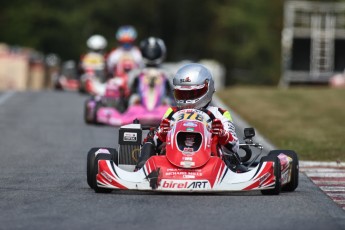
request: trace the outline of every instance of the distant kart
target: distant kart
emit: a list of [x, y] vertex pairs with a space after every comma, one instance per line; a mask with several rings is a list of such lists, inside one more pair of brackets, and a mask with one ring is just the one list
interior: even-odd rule
[[61, 75], [57, 77], [55, 82], [54, 83], [54, 87], [56, 90], [73, 91], [77, 91], [79, 88], [79, 80], [75, 79], [72, 79], [63, 75]]
[[90, 52], [83, 57], [81, 61], [80, 67], [82, 71], [80, 78], [79, 88], [79, 92], [93, 95], [97, 95], [101, 94], [104, 87], [103, 85], [106, 79], [105, 70], [105, 60], [103, 55], [99, 53], [91, 52]]
[[[297, 188], [299, 176], [299, 164], [297, 154], [290, 150], [272, 150], [268, 155], [261, 158], [260, 162], [254, 168], [250, 165], [257, 159], [259, 154], [247, 164], [248, 171], [237, 171], [225, 160], [226, 152], [216, 144], [217, 140], [210, 132], [206, 121], [213, 118], [202, 111], [192, 110], [180, 110], [179, 120], [172, 124], [171, 129], [168, 133], [166, 145], [164, 154], [151, 156], [140, 170], [136, 171], [132, 170], [136, 164], [141, 147], [142, 129], [141, 124], [132, 124], [121, 127], [119, 131], [119, 149], [105, 148], [94, 148], [89, 151], [87, 159], [87, 181], [90, 187], [97, 192], [106, 193], [115, 190], [144, 190], [162, 192], [216, 192], [260, 190], [263, 195], [278, 195], [281, 191], [292, 192]], [[240, 145], [246, 151], [246, 155], [240, 159], [243, 163], [251, 158], [251, 147], [262, 148], [260, 144], [253, 143], [252, 139], [255, 133], [253, 128], [246, 128], [245, 133], [246, 142]]]
[[119, 113], [123, 113], [127, 108], [128, 98], [127, 93], [128, 95], [127, 89], [123, 86], [125, 80], [121, 77], [117, 77], [108, 80], [104, 87], [105, 87], [104, 93], [101, 97], [100, 95], [96, 96], [92, 96], [85, 102], [84, 111], [84, 119], [86, 123], [91, 124], [99, 124], [98, 116], [97, 114], [101, 108], [111, 108], [119, 112]]
[[71, 91], [77, 91], [79, 87], [79, 82], [75, 63], [72, 59], [63, 63], [61, 73], [55, 72], [52, 76], [52, 82], [54, 89], [58, 90]]
[[[113, 91], [113, 96], [106, 96], [111, 94], [110, 93], [103, 97], [94, 97], [87, 101], [85, 105], [85, 113], [84, 115], [86, 123], [104, 124], [114, 126], [119, 126], [129, 124], [133, 122], [133, 120], [138, 119], [141, 124], [150, 125], [158, 125], [167, 109], [169, 108], [169, 100], [165, 96], [165, 86], [167, 79], [160, 75], [150, 74], [146, 75], [139, 75], [138, 88], [139, 86], [139, 94], [136, 101], [132, 105], [127, 108], [126, 105], [127, 101], [125, 100], [125, 91], [121, 89], [120, 84], [117, 89], [109, 90], [109, 92]], [[109, 103], [109, 101], [113, 101], [113, 103]]]

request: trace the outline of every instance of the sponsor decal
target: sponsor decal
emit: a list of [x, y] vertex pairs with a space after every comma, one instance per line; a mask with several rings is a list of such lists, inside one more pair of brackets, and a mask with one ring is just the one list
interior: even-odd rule
[[100, 173], [106, 180], [109, 180], [107, 181], [112, 182], [112, 178], [111, 177], [107, 172], [103, 171]]
[[285, 184], [289, 182], [290, 178], [290, 173], [288, 173], [292, 171], [291, 170], [287, 170], [283, 173], [282, 174], [281, 176], [282, 180], [282, 184]]
[[194, 159], [191, 157], [182, 157], [182, 160], [187, 161], [192, 161]]
[[263, 176], [259, 178], [259, 187], [263, 186], [262, 185], [271, 175], [268, 171], [267, 173], [263, 175]]
[[194, 128], [189, 127], [185, 129], [187, 130], [185, 131], [188, 131], [193, 132], [194, 130]]
[[181, 83], [186, 82], [191, 82], [190, 78], [188, 77], [184, 78], [186, 79], [180, 79], [180, 81]]
[[180, 164], [182, 166], [186, 168], [187, 168], [191, 167], [195, 165], [195, 162], [187, 161], [181, 161]]
[[195, 179], [195, 175], [183, 175], [183, 178], [190, 179]]
[[128, 132], [124, 132], [123, 140], [125, 141], [136, 142], [137, 140], [137, 133]]
[[185, 176], [189, 175], [190, 176], [199, 177], [203, 176], [203, 174], [201, 170], [189, 169], [187, 171], [184, 169], [168, 169], [166, 173], [165, 171], [165, 176]]
[[188, 147], [184, 147], [183, 152], [188, 152], [189, 153], [194, 151], [193, 148]]
[[199, 190], [203, 189], [210, 188], [210, 185], [208, 181], [207, 180], [197, 181], [192, 181], [174, 180], [162, 180], [160, 184], [161, 188], [168, 189], [194, 189]]
[[192, 127], [198, 127], [196, 126], [198, 125], [193, 122], [187, 122], [183, 124], [183, 126]]

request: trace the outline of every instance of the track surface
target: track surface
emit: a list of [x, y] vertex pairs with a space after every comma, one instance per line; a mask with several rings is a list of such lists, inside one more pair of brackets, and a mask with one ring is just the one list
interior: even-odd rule
[[260, 192], [217, 194], [164, 194], [133, 192], [114, 192], [110, 194], [97, 194], [88, 188], [86, 181], [86, 154], [89, 148], [96, 146], [116, 147], [117, 133], [116, 128], [85, 126], [82, 117], [84, 97], [74, 93], [46, 91], [48, 92], [27, 92], [14, 94], [0, 105], [0, 210], [0, 229], [150, 229], [305, 229], [345, 229], [345, 214], [341, 207], [336, 204], [317, 187], [303, 173], [300, 178], [300, 185], [294, 193], [283, 193], [278, 196], [263, 196]]

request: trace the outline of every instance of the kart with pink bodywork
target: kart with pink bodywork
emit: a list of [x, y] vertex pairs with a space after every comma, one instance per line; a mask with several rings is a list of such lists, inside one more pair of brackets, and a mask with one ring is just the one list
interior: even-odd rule
[[297, 188], [299, 175], [298, 160], [297, 154], [290, 150], [273, 150], [266, 156], [262, 157], [256, 166], [252, 166], [261, 153], [251, 160], [252, 148], [258, 148], [262, 150], [262, 146], [252, 140], [255, 133], [253, 128], [245, 128], [245, 143], [240, 144], [241, 148], [245, 150], [245, 156], [238, 158], [240, 164], [246, 163], [247, 170], [238, 172], [229, 162], [230, 153], [217, 144], [217, 138], [212, 135], [207, 124], [212, 116], [202, 111], [189, 109], [178, 111], [180, 117], [172, 124], [167, 136], [165, 150], [149, 158], [141, 169], [135, 171], [134, 168], [137, 163], [142, 146], [142, 126], [138, 124], [132, 124], [121, 127], [119, 131], [119, 148], [93, 148], [89, 151], [87, 159], [87, 179], [89, 186], [97, 192], [110, 192], [114, 190], [144, 190], [162, 192], [166, 191], [173, 192], [216, 192], [261, 190], [263, 195], [277, 195], [282, 191], [291, 192]]
[[105, 96], [101, 97], [93, 97], [86, 102], [84, 115], [86, 123], [104, 124], [114, 126], [119, 126], [132, 123], [133, 120], [138, 119], [141, 124], [149, 125], [153, 126], [159, 124], [164, 114], [170, 106], [169, 98], [166, 98], [165, 85], [168, 80], [163, 75], [152, 72], [148, 74], [142, 74], [138, 76], [138, 93], [137, 98], [133, 101], [129, 107], [127, 107], [128, 101], [126, 100], [125, 93], [120, 86], [121, 83], [116, 84], [119, 78], [115, 78], [113, 84], [108, 84], [106, 91]]

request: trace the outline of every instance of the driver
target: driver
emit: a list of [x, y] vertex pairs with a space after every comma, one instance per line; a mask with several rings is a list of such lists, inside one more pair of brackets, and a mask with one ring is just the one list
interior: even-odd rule
[[229, 111], [216, 107], [210, 105], [213, 94], [215, 91], [212, 75], [206, 67], [200, 64], [192, 63], [184, 66], [179, 69], [173, 78], [174, 96], [177, 106], [169, 108], [165, 114], [157, 130], [151, 130], [144, 141], [145, 143], [142, 148], [136, 170], [141, 168], [149, 157], [159, 152], [166, 140], [167, 134], [170, 129], [170, 123], [177, 119], [177, 111], [184, 109], [196, 109], [213, 114], [214, 119], [209, 121], [212, 133], [214, 136], [218, 136], [218, 144], [224, 146], [232, 152], [232, 156], [223, 158], [229, 167], [230, 165], [230, 160], [233, 166], [232, 169], [235, 171], [245, 171], [245, 167], [240, 162], [237, 153], [239, 149], [239, 141], [236, 134], [234, 125]]

